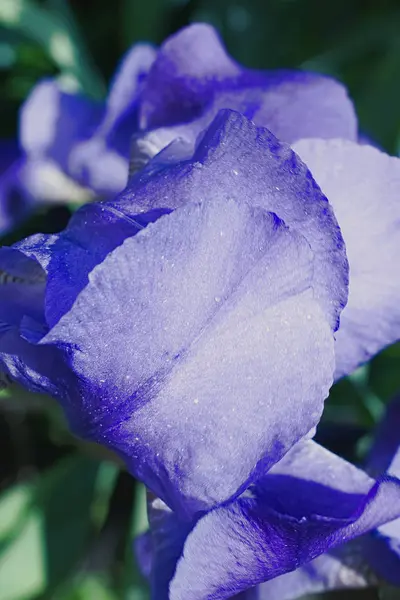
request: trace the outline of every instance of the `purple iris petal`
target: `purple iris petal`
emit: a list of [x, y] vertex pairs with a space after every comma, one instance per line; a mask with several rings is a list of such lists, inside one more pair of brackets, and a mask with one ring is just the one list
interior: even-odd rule
[[[46, 284], [46, 293], [43, 305], [44, 316], [47, 326], [51, 327], [70, 309], [79, 293], [88, 283], [89, 272], [128, 237], [133, 236], [148, 224], [140, 216], [136, 221], [103, 204], [93, 203], [85, 206], [75, 213], [66, 229], [62, 233], [55, 235], [38, 234], [17, 243], [11, 248], [0, 248], [0, 270], [22, 282], [38, 279], [38, 268], [42, 274], [41, 278]], [[0, 286], [0, 308], [6, 288]], [[25, 314], [30, 314], [28, 305]]]
[[350, 270], [349, 300], [342, 314], [340, 328], [337, 334], [336, 349], [337, 364], [336, 378], [346, 375], [386, 346], [400, 339], [400, 279], [398, 275], [397, 257], [400, 253], [400, 159], [389, 156], [372, 147], [344, 141], [303, 140], [292, 146], [307, 164], [316, 180], [332, 205], [345, 241]]
[[[39, 201], [50, 199], [57, 200], [60, 195], [62, 200], [89, 200], [91, 189], [98, 195], [109, 196], [120, 191], [126, 183], [128, 171], [128, 160], [131, 136], [137, 129], [137, 104], [146, 74], [155, 57], [155, 50], [146, 44], [133, 47], [124, 59], [115, 77], [105, 104], [98, 104], [82, 96], [64, 92], [55, 80], [44, 81], [36, 86], [22, 108], [20, 123], [20, 142], [27, 156], [27, 167], [30, 179], [34, 183], [32, 193]], [[53, 180], [55, 190], [50, 189]], [[47, 170], [40, 169], [45, 164]], [[83, 191], [78, 186], [86, 186]], [[48, 172], [51, 166], [52, 174]]]
[[116, 449], [125, 459], [130, 469], [173, 507], [189, 514], [224, 501], [239, 492], [256, 474], [259, 468], [268, 468], [317, 423], [331, 382], [332, 354], [331, 332], [312, 293], [313, 256], [305, 239], [290, 231], [273, 215], [238, 202], [211, 200], [192, 204], [162, 218], [112, 252], [89, 276], [89, 282], [70, 310], [40, 343], [60, 348], [75, 377], [65, 381], [67, 410], [74, 425], [80, 432]]
[[127, 189], [113, 205], [129, 215], [155, 207], [175, 208], [202, 197], [234, 198], [276, 213], [289, 226], [300, 232], [307, 240], [315, 254], [314, 265], [314, 294], [328, 314], [334, 328], [338, 323], [338, 316], [346, 301], [346, 281], [343, 276], [347, 268], [347, 261], [342, 237], [329, 204], [316, 184], [306, 166], [288, 146], [278, 140], [266, 129], [258, 128], [250, 121], [238, 113], [229, 110], [220, 112], [203, 136], [192, 158], [171, 166], [157, 157], [154, 165], [151, 161], [143, 172], [135, 175]]
[[386, 409], [385, 415], [378, 427], [374, 438], [374, 442], [369, 455], [367, 463], [368, 471], [375, 476], [380, 475], [386, 471], [395, 476], [400, 478], [400, 397], [397, 397], [390, 403]]
[[[357, 125], [353, 107], [343, 87], [332, 79], [315, 74], [292, 71], [264, 72], [251, 70], [241, 66], [228, 56], [217, 33], [210, 25], [194, 24], [171, 37], [163, 44], [149, 73], [143, 93], [140, 109], [140, 129], [147, 130], [193, 122], [194, 129], [199, 130], [196, 120], [201, 119], [203, 129], [209, 124], [221, 108], [237, 109], [260, 125], [268, 127], [274, 134], [286, 141], [291, 142], [302, 137], [315, 136], [326, 138], [337, 137], [356, 139]], [[187, 125], [187, 136], [192, 137], [191, 125]]]
[[[138, 169], [167, 145], [181, 137], [187, 147], [193, 149], [197, 138], [210, 123], [222, 107], [237, 110], [260, 125], [266, 126], [282, 139], [290, 142], [307, 136], [356, 138], [356, 122], [353, 108], [344, 88], [339, 83], [317, 74], [298, 72], [269, 72], [253, 71], [239, 65], [228, 56], [214, 29], [207, 25], [198, 24], [184, 29], [167, 40], [159, 51], [145, 44], [133, 47], [123, 60], [111, 87], [107, 101], [103, 104], [97, 104], [81, 96], [64, 92], [56, 81], [46, 80], [35, 87], [21, 111], [20, 130], [21, 145], [27, 156], [26, 164], [10, 184], [0, 185], [0, 192], [7, 206], [16, 195], [25, 200], [21, 218], [25, 216], [25, 206], [35, 201], [74, 201], [80, 203], [91, 200], [94, 195], [108, 199], [126, 185], [131, 142], [134, 136], [132, 168]], [[4, 228], [11, 226], [6, 221]]]
[[[52, 352], [51, 371], [41, 364], [39, 374], [25, 354], [0, 348], [5, 365], [20, 382], [47, 390], [61, 399], [75, 432], [115, 448], [125, 459], [130, 469], [172, 507], [189, 516], [236, 496], [261, 472], [269, 468], [317, 424], [331, 381], [333, 354], [332, 332], [327, 319], [337, 315], [346, 296], [347, 264], [339, 231], [328, 204], [305, 167], [288, 147], [280, 144], [267, 130], [259, 130], [239, 115], [227, 111], [209, 129], [193, 161], [135, 178], [138, 197], [146, 193], [157, 200], [174, 193], [179, 207], [172, 214], [159, 218], [161, 213], [175, 207], [167, 205], [148, 214], [133, 215], [126, 201], [89, 205], [78, 211], [63, 234], [30, 238], [11, 249], [37, 261], [47, 274], [44, 314], [48, 333], [42, 336], [24, 320], [24, 336], [35, 350], [35, 361]], [[141, 231], [148, 221], [159, 220]]]
[[400, 514], [400, 481], [388, 478], [377, 483], [360, 470], [309, 441], [298, 445], [268, 474], [244, 495], [229, 505], [211, 512], [199, 520], [185, 542], [183, 552], [170, 587], [170, 600], [201, 600], [211, 597], [219, 600], [297, 568], [332, 547], [361, 535]]
[[137, 110], [140, 95], [149, 70], [157, 54], [156, 49], [149, 45], [143, 44], [137, 44], [125, 55], [114, 77], [106, 103], [106, 112], [102, 123], [100, 129], [103, 135], [109, 135], [115, 129], [116, 125], [120, 124], [128, 117]]

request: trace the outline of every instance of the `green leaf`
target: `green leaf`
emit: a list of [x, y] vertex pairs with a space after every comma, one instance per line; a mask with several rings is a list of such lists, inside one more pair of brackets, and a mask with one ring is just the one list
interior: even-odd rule
[[165, 0], [146, 0], [146, 2], [137, 2], [130, 0], [122, 0], [120, 12], [121, 16], [120, 27], [122, 33], [125, 49], [139, 41], [144, 41], [156, 43], [161, 43], [168, 33], [165, 27], [165, 22], [168, 11]]
[[77, 577], [75, 581], [67, 585], [54, 596], [54, 600], [118, 600], [117, 597], [106, 582], [102, 578], [91, 575], [86, 577]]
[[23, 521], [32, 502], [32, 487], [27, 485], [17, 485], [4, 492], [0, 497], [0, 544], [13, 535], [14, 531], [18, 528], [19, 524]]
[[47, 583], [43, 534], [43, 520], [40, 510], [32, 508], [29, 512], [20, 531], [12, 540], [0, 556], [0, 600], [21, 600], [34, 597], [45, 589]]
[[97, 483], [99, 462], [78, 455], [62, 461], [32, 484], [15, 486], [0, 496], [0, 600], [21, 600], [34, 597], [45, 590], [47, 593], [64, 582], [79, 563], [91, 540], [92, 526], [92, 506]]
[[71, 18], [43, 8], [31, 0], [0, 0], [0, 25], [24, 34], [29, 39], [42, 46], [60, 70], [64, 77], [67, 76], [76, 82], [77, 87], [87, 94], [97, 98], [104, 97], [105, 89], [103, 82], [89, 57], [81, 38], [77, 31], [76, 25]]
[[400, 344], [397, 344], [385, 350], [373, 359], [370, 369], [370, 384], [372, 389], [387, 403], [400, 389]]
[[50, 473], [37, 490], [36, 503], [43, 513], [43, 530], [48, 581], [50, 587], [56, 585], [66, 577], [82, 557], [89, 543], [92, 530], [91, 512], [99, 464], [97, 461], [79, 455], [62, 462]]

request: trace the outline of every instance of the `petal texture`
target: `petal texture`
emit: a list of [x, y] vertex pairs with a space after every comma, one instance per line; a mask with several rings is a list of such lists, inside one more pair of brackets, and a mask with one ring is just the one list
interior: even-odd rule
[[289, 230], [273, 215], [233, 201], [208, 201], [187, 206], [158, 220], [114, 251], [89, 276], [89, 282], [70, 310], [40, 343], [58, 347], [69, 364], [68, 374], [57, 382], [64, 391], [64, 404], [76, 430], [118, 450], [134, 473], [171, 506], [187, 516], [236, 496], [260, 470], [270, 467], [317, 423], [331, 382], [332, 358], [332, 335], [312, 292], [313, 256], [305, 240]]

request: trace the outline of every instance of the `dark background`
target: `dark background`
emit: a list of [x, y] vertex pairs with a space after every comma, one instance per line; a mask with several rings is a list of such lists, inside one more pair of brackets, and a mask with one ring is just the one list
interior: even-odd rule
[[[122, 54], [135, 42], [147, 40], [157, 44], [174, 31], [193, 21], [208, 21], [218, 28], [232, 55], [246, 66], [260, 68], [304, 68], [334, 75], [348, 86], [359, 116], [361, 130], [390, 153], [398, 154], [400, 127], [400, 0], [383, 0], [188, 0], [0, 0], [0, 139], [17, 137], [19, 108], [34, 84], [44, 76], [61, 75], [72, 80], [83, 92], [100, 100], [105, 95], [109, 81]], [[69, 434], [59, 409], [51, 399], [30, 395], [15, 387], [0, 394], [0, 600], [48, 599], [65, 600], [145, 600], [147, 588], [138, 574], [132, 551], [132, 536], [146, 528], [143, 490], [104, 451], [78, 441]], [[371, 429], [382, 413], [386, 402], [400, 389], [400, 346], [395, 346], [385, 351], [366, 367], [333, 389], [318, 436], [337, 452], [356, 461], [360, 460], [368, 447]], [[20, 229], [3, 239], [6, 244], [34, 231], [57, 231], [65, 225], [70, 214], [67, 206], [40, 210]], [[400, 598], [398, 590], [383, 589], [379, 591], [338, 593], [334, 598]]]

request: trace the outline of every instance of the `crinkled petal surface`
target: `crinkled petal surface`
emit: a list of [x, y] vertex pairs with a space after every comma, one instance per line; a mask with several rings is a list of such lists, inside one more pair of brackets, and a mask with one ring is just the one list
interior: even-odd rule
[[355, 140], [357, 135], [357, 124], [354, 109], [344, 87], [332, 79], [315, 74], [295, 71], [261, 72], [243, 68], [229, 57], [215, 29], [205, 24], [194, 24], [173, 35], [163, 44], [151, 69], [143, 91], [140, 112], [140, 127], [146, 130], [188, 122], [186, 135], [192, 139], [199, 126], [206, 127], [221, 108], [235, 109], [253, 119], [257, 124], [267, 127], [282, 140], [289, 142], [305, 137], [316, 136], [324, 138], [341, 137]]
[[400, 481], [389, 478], [377, 482], [355, 467], [330, 453], [311, 441], [299, 444], [268, 474], [246, 493], [231, 504], [212, 511], [199, 520], [188, 537], [170, 589], [170, 600], [221, 600], [295, 569], [333, 547], [361, 535], [400, 514]]
[[[368, 566], [365, 557], [365, 546], [368, 540], [366, 535], [331, 550], [293, 571], [286, 573], [233, 596], [237, 600], [293, 600], [308, 594], [350, 588], [363, 588], [377, 583], [377, 579]], [[169, 584], [174, 575], [177, 563], [182, 554], [185, 541], [192, 527], [183, 522], [159, 500], [155, 499], [149, 507], [151, 529], [135, 540], [135, 556], [142, 573], [151, 582], [151, 592], [153, 600], [169, 600]]]
[[313, 175], [332, 205], [345, 241], [350, 269], [349, 299], [341, 317], [341, 325], [337, 334], [336, 349], [337, 364], [336, 378], [348, 374], [387, 345], [400, 339], [400, 278], [397, 260], [400, 253], [400, 159], [389, 156], [372, 147], [344, 141], [303, 140], [293, 145], [294, 149], [306, 163]]
[[126, 191], [119, 197], [114, 205], [127, 214], [163, 207], [172, 209], [198, 199], [210, 197], [231, 198], [274, 212], [290, 227], [298, 231], [306, 238], [314, 253], [314, 292], [327, 314], [334, 329], [338, 324], [339, 314], [346, 302], [347, 294], [347, 261], [342, 237], [331, 207], [304, 164], [286, 144], [280, 142], [266, 129], [258, 128], [242, 115], [233, 111], [221, 111], [204, 135], [191, 160], [183, 160], [174, 166], [156, 157], [154, 167], [151, 161], [147, 168], [133, 177]]
[[103, 107], [81, 96], [63, 92], [55, 80], [45, 80], [35, 87], [22, 107], [20, 118], [20, 138], [23, 149], [29, 155], [33, 157], [49, 157], [60, 165], [64, 170], [68, 172], [68, 160], [70, 152], [75, 143], [91, 136], [97, 127], [103, 114]]
[[89, 282], [67, 314], [62, 318], [39, 344], [58, 348], [68, 366], [66, 376], [57, 380], [74, 430], [113, 448], [123, 456], [132, 472], [172, 507], [189, 516], [238, 494], [261, 469], [270, 467], [317, 423], [331, 382], [333, 354], [332, 332], [312, 294], [313, 255], [305, 239], [287, 228], [275, 215], [232, 201], [211, 200], [194, 203], [167, 215], [126, 241], [89, 274]]

